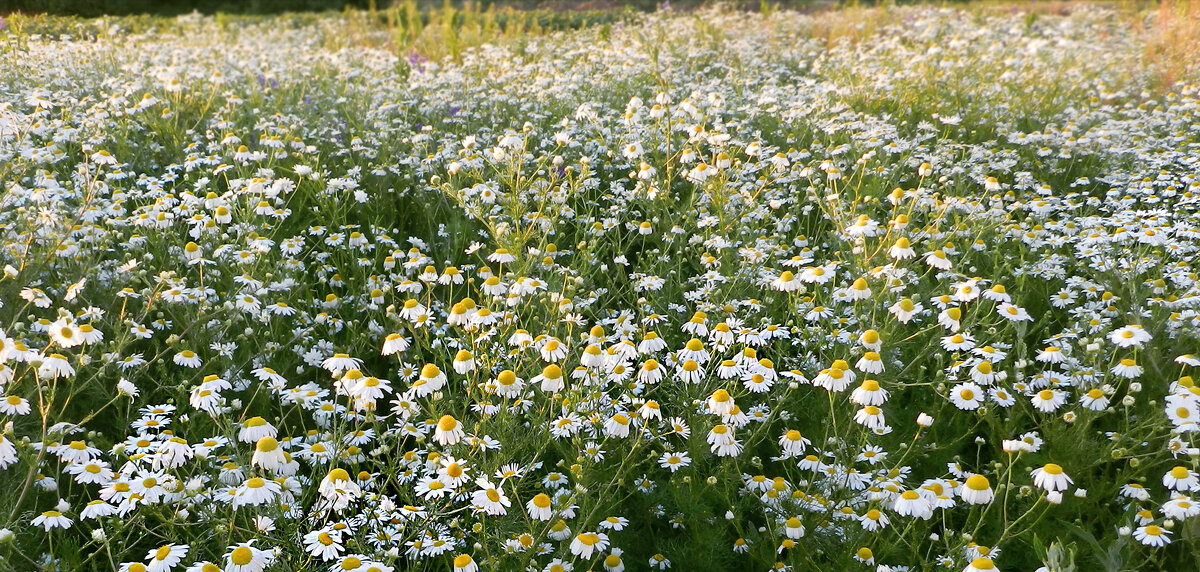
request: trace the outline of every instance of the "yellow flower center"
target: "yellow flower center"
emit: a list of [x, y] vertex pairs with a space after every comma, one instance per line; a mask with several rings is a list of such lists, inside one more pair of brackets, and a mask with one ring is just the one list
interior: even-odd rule
[[249, 547], [241, 546], [235, 549], [234, 549], [230, 556], [231, 563], [241, 566], [249, 565], [253, 558], [253, 553]]
[[339, 468], [335, 468], [328, 473], [328, 478], [330, 482], [349, 481], [350, 477], [348, 473], [345, 469]]
[[992, 560], [988, 558], [981, 557], [979, 558], [973, 559], [970, 566], [978, 570], [994, 570], [995, 568], [994, 564]]
[[965, 484], [969, 489], [977, 491], [983, 491], [990, 488], [990, 483], [987, 478], [981, 475], [973, 475], [966, 480]]
[[514, 372], [510, 370], [504, 370], [498, 375], [497, 380], [498, 383], [504, 386], [509, 386], [513, 385], [516, 381], [516, 376]]

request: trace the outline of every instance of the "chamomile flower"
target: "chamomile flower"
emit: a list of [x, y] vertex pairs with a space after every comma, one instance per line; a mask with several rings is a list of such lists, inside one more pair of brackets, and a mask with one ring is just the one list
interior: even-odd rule
[[951, 332], [956, 332], [961, 328], [962, 310], [958, 307], [947, 307], [938, 314], [938, 324], [945, 328]]
[[927, 252], [924, 258], [925, 262], [931, 267], [938, 270], [949, 270], [952, 266], [952, 264], [948, 257], [947, 253], [941, 249], [935, 249], [935, 250]]
[[1124, 358], [1117, 363], [1110, 371], [1116, 376], [1129, 379], [1133, 379], [1139, 377], [1143, 372], [1143, 368], [1137, 364], [1135, 360], [1131, 358]]
[[181, 366], [189, 368], [198, 368], [202, 364], [201, 360], [197, 354], [190, 350], [184, 350], [174, 355], [173, 359], [174, 363]]
[[30, 402], [25, 398], [15, 395], [9, 395], [0, 401], [0, 414], [11, 415], [28, 415], [31, 411]]
[[1164, 487], [1173, 490], [1183, 492], [1200, 492], [1200, 474], [1183, 466], [1176, 466], [1164, 474], [1161, 480]]
[[895, 498], [892, 509], [901, 516], [911, 516], [927, 520], [933, 516], [933, 507], [929, 500], [915, 490], [909, 490], [903, 492]]
[[618, 412], [608, 418], [604, 424], [604, 430], [607, 435], [611, 437], [620, 438], [628, 437], [630, 434], [630, 429], [634, 424], [633, 420], [625, 412]]
[[478, 568], [478, 565], [470, 555], [464, 553], [456, 556], [453, 560], [453, 572], [477, 572]]
[[1035, 468], [1031, 474], [1034, 486], [1041, 488], [1051, 493], [1065, 491], [1074, 481], [1066, 474], [1061, 466], [1053, 463], [1048, 463], [1041, 467]]
[[1151, 340], [1152, 336], [1143, 328], [1139, 325], [1129, 325], [1113, 330], [1108, 336], [1110, 341], [1115, 345], [1121, 348], [1137, 347], [1141, 347], [1147, 342]]
[[1066, 392], [1058, 389], [1046, 389], [1038, 392], [1031, 397], [1031, 401], [1034, 408], [1043, 413], [1052, 413], [1066, 402]]
[[858, 519], [859, 524], [867, 531], [872, 532], [885, 528], [890, 524], [890, 520], [886, 513], [874, 508], [864, 512]]
[[804, 290], [804, 284], [791, 270], [785, 270], [770, 283], [772, 289], [783, 292], [795, 292]]
[[272, 552], [254, 547], [251, 541], [233, 546], [225, 556], [225, 563], [224, 572], [262, 572], [276, 560]]
[[60, 511], [56, 510], [50, 510], [42, 513], [36, 517], [31, 521], [31, 525], [35, 527], [43, 527], [48, 533], [51, 529], [58, 528], [66, 529], [71, 528], [73, 522]]
[[543, 392], [552, 393], [561, 392], [565, 387], [564, 375], [561, 367], [556, 364], [549, 364], [543, 368], [542, 373], [530, 380], [530, 384], [536, 384]]
[[326, 562], [337, 559], [345, 549], [342, 542], [342, 535], [339, 530], [322, 528], [308, 532], [303, 538], [305, 552]]
[[885, 417], [883, 411], [878, 406], [868, 405], [858, 410], [854, 417], [855, 422], [868, 428], [873, 429], [883, 429], [886, 425]]
[[982, 475], [976, 474], [970, 476], [965, 479], [959, 491], [959, 496], [968, 504], [986, 504], [991, 502], [994, 497], [994, 492], [988, 479]]
[[531, 498], [526, 504], [526, 511], [530, 518], [539, 521], [549, 521], [553, 514], [552, 503], [552, 499], [544, 493], [538, 493]]
[[986, 398], [986, 394], [980, 386], [974, 383], [965, 383], [954, 386], [950, 391], [949, 396], [952, 403], [960, 409], [967, 410], [971, 410], [978, 409]]
[[963, 569], [963, 572], [999, 572], [992, 559], [985, 557], [976, 557]]
[[872, 374], [877, 374], [882, 373], [885, 369], [880, 355], [874, 351], [867, 351], [863, 356], [855, 365], [857, 369], [865, 373]]
[[276, 437], [278, 433], [277, 429], [263, 418], [258, 416], [250, 418], [243, 422], [238, 434], [238, 440], [244, 443], [256, 442], [265, 437]]
[[409, 340], [403, 335], [399, 333], [391, 333], [385, 337], [381, 353], [382, 355], [387, 356], [405, 352], [408, 348], [410, 344]]
[[664, 468], [669, 470], [673, 473], [691, 464], [691, 460], [686, 452], [673, 452], [667, 451], [659, 459], [659, 465]]
[[1083, 394], [1080, 398], [1080, 403], [1086, 408], [1093, 411], [1102, 411], [1108, 408], [1110, 403], [1108, 396], [1103, 388], [1092, 388]]
[[916, 253], [907, 237], [900, 236], [888, 250], [888, 256], [895, 260], [906, 260], [916, 257]]
[[288, 461], [284, 450], [280, 448], [278, 440], [270, 436], [264, 436], [256, 441], [255, 451], [252, 457], [251, 465], [259, 467], [269, 471], [276, 471], [283, 467]]
[[736, 456], [742, 451], [742, 445], [734, 436], [734, 429], [724, 424], [716, 424], [708, 434], [707, 440], [713, 453], [719, 456]]
[[65, 378], [73, 377], [76, 371], [65, 356], [55, 353], [49, 355], [42, 359], [40, 364], [37, 369], [38, 375], [46, 379]]
[[997, 308], [997, 313], [1002, 317], [1012, 322], [1033, 321], [1032, 316], [1023, 308], [1004, 301]]
[[779, 439], [779, 444], [782, 450], [781, 458], [789, 458], [804, 455], [806, 447], [810, 445], [810, 441], [804, 437], [799, 431], [793, 429], [785, 432]]
[[1145, 501], [1150, 499], [1150, 494], [1143, 485], [1136, 483], [1127, 483], [1121, 487], [1120, 494], [1124, 497], [1141, 501]]
[[941, 346], [947, 351], [969, 351], [975, 347], [975, 340], [969, 333], [957, 333], [941, 338]]
[[1036, 360], [1040, 362], [1053, 364], [1062, 363], [1066, 360], [1067, 356], [1061, 347], [1057, 346], [1048, 346], [1041, 351], [1036, 355]]
[[512, 370], [504, 370], [500, 372], [492, 383], [495, 393], [501, 397], [514, 398], [519, 397], [525, 386], [525, 381], [517, 376]]
[[902, 298], [889, 307], [889, 312], [894, 315], [897, 320], [902, 323], [907, 323], [924, 310], [924, 306], [920, 302], [915, 302], [909, 298]]
[[242, 483], [231, 491], [232, 501], [232, 507], [237, 508], [244, 506], [257, 506], [273, 501], [282, 490], [282, 486], [278, 481], [257, 477], [251, 477]]
[[465, 433], [460, 422], [450, 415], [443, 415], [436, 424], [434, 434], [434, 441], [443, 446], [448, 446], [456, 444], [462, 440]]
[[505, 493], [485, 478], [481, 477], [475, 482], [479, 488], [472, 495], [472, 503], [476, 510], [494, 516], [506, 514], [507, 508], [511, 506], [511, 502]]
[[605, 533], [597, 532], [583, 532], [575, 536], [569, 547], [572, 554], [577, 557], [584, 560], [590, 560], [595, 553], [602, 552], [608, 548], [609, 544], [609, 538]]
[[1150, 524], [1141, 526], [1134, 530], [1133, 535], [1136, 540], [1146, 546], [1159, 547], [1165, 546], [1171, 542], [1170, 538], [1171, 532], [1157, 525]]
[[441, 390], [447, 382], [447, 377], [435, 364], [427, 364], [422, 367], [418, 379], [412, 385], [410, 391], [418, 398], [423, 398]]
[[146, 557], [147, 563], [146, 568], [147, 572], [165, 572], [170, 570], [183, 560], [189, 551], [189, 546], [171, 543], [162, 546], [149, 552]]
[[105, 501], [100, 499], [96, 499], [88, 502], [80, 512], [80, 518], [85, 520], [90, 519], [97, 519], [117, 514], [117, 508]]

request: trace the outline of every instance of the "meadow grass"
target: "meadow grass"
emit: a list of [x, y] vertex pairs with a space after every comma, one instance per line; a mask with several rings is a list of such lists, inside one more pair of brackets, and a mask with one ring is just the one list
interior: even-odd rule
[[423, 13], [411, 3], [359, 12], [84, 19], [13, 15], [0, 34], [0, 570], [242, 571], [325, 570], [927, 570], [1178, 570], [1200, 561], [1200, 447], [1198, 209], [1198, 3], [1058, 3], [852, 7], [809, 14], [769, 9], [551, 14], [449, 6]]

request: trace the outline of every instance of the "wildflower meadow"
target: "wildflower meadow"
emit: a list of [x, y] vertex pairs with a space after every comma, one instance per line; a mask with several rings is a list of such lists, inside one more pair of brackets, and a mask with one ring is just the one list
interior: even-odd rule
[[421, 20], [410, 7], [275, 16], [5, 17], [0, 41], [0, 571], [109, 570], [124, 572], [793, 570], [948, 571], [1197, 570], [1200, 535], [1200, 7], [1186, 1], [1156, 4], [957, 5], [744, 12], [728, 8], [559, 19], [554, 26], [477, 12]]

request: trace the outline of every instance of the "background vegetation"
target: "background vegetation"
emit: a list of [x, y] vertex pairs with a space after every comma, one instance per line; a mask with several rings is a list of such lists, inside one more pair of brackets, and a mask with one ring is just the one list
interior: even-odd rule
[[[370, 459], [340, 447], [336, 464], [366, 473], [369, 502], [422, 501], [404, 475], [432, 475], [450, 453], [469, 462], [471, 477], [494, 474], [510, 462], [532, 467], [503, 485], [514, 501], [509, 516], [468, 513], [469, 505], [430, 502], [430, 529], [455, 539], [458, 550], [441, 556], [389, 558], [398, 569], [450, 570], [450, 557], [462, 550], [498, 571], [549, 558], [519, 547], [547, 536], [521, 508], [549, 470], [570, 476], [557, 505], [577, 504], [574, 533], [593, 529], [605, 514], [630, 517], [627, 530], [609, 533], [623, 553], [579, 559], [578, 571], [612, 555], [636, 568], [661, 550], [679, 570], [857, 567], [861, 546], [881, 562], [959, 570], [986, 545], [1002, 548], [1001, 569], [1190, 570], [1200, 560], [1200, 519], [1159, 522], [1174, 535], [1165, 550], [1142, 547], [1129, 534], [1168, 497], [1163, 475], [1176, 468], [1200, 469], [1200, 454], [1175, 456], [1162, 403], [1176, 374], [1170, 358], [1196, 349], [1195, 314], [1172, 315], [1164, 302], [1196, 289], [1195, 236], [1167, 224], [1195, 220], [1198, 2], [1164, 2], [1156, 14], [1119, 10], [1076, 10], [1084, 2], [980, 3], [955, 11], [857, 6], [811, 14], [518, 10], [491, 4], [439, 5], [411, 0], [372, 10], [212, 17], [14, 15], [0, 29], [0, 181], [18, 206], [0, 208], [0, 328], [46, 354], [58, 349], [35, 326], [77, 316], [107, 336], [101, 345], [69, 348], [78, 374], [45, 384], [26, 360], [6, 393], [39, 406], [4, 433], [20, 456], [0, 490], [0, 570], [116, 570], [167, 543], [187, 543], [190, 562], [225, 559], [238, 541], [280, 550], [276, 570], [316, 569], [294, 546], [332, 524], [298, 516], [282, 503], [236, 508], [214, 497], [240, 480], [223, 473], [226, 461], [266, 476], [237, 434], [249, 416], [261, 416], [299, 437], [313, 426], [309, 409], [276, 401], [246, 370], [266, 364], [289, 377], [289, 390], [333, 382], [306, 357], [340, 351], [363, 360], [361, 371], [393, 379], [399, 396], [416, 371], [404, 363], [449, 365], [447, 347], [474, 347], [481, 366], [403, 418], [346, 416], [318, 434], [338, 445], [355, 432], [371, 430]], [[680, 332], [694, 305], [718, 319], [758, 327], [764, 318], [802, 344], [774, 340], [758, 355], [811, 375], [862, 351], [859, 332], [878, 327], [889, 369], [879, 378], [894, 392], [886, 406], [897, 431], [876, 436], [853, 417], [853, 403], [802, 384], [758, 396], [714, 376], [695, 386], [672, 381], [637, 395], [607, 380], [601, 392], [574, 379], [562, 396], [532, 392], [537, 408], [522, 412], [493, 394], [495, 373], [505, 367], [527, 379], [543, 370], [533, 352], [512, 353], [506, 344], [515, 327], [570, 342], [569, 372], [594, 334], [575, 323], [622, 331], [632, 316], [671, 316], [658, 327], [669, 351], [692, 336]], [[1074, 400], [1049, 414], [1021, 395], [1013, 409], [966, 409], [947, 401], [968, 352], [942, 352], [936, 307], [916, 324], [887, 318], [891, 302], [902, 294], [931, 305], [959, 282], [1007, 285], [1035, 320], [1009, 325], [984, 301], [966, 301], [962, 330], [1012, 350], [1003, 373], [1051, 381], [1033, 355], [1051, 342], [1072, 347], [1080, 367], [1106, 372], [1130, 354], [1146, 367], [1145, 387], [1109, 375], [1112, 407], [1091, 410]], [[143, 428], [151, 418], [172, 420], [171, 434], [199, 447], [213, 434], [232, 444], [168, 472], [195, 488], [173, 503], [146, 503], [121, 516], [95, 521], [80, 516], [99, 486], [76, 482], [54, 445], [70, 422], [87, 428], [69, 439], [93, 446], [129, 481], [148, 459], [122, 443], [169, 433]], [[777, 436], [791, 427], [812, 440], [811, 450], [900, 487], [955, 489], [976, 470], [996, 487], [989, 505], [939, 509], [938, 519], [900, 515], [891, 497], [849, 493], [835, 477], [775, 458]], [[562, 440], [546, 437], [550, 421], [568, 405], [595, 427], [637, 398], [659, 398], [668, 416], [681, 415], [692, 437], [608, 435], [602, 430]], [[809, 528], [803, 542], [786, 544], [782, 515], [743, 486], [769, 477], [823, 505], [893, 511], [893, 526], [877, 534], [810, 503], [792, 505]], [[744, 412], [759, 404], [776, 413], [740, 434], [746, 451], [736, 458], [716, 457], [704, 439], [718, 418], [697, 406], [717, 387], [730, 387]], [[386, 255], [395, 262], [428, 256], [430, 268], [458, 264], [473, 277], [465, 286], [395, 293], [381, 281]], [[911, 270], [901, 294], [875, 263], [899, 231], [922, 250], [958, 243], [953, 275], [927, 271], [925, 261], [888, 263]], [[793, 252], [836, 266], [839, 281], [800, 294], [767, 291]], [[499, 441], [503, 453], [427, 445], [430, 422], [446, 412]], [[479, 289], [493, 248], [522, 255], [498, 267], [507, 284], [533, 277], [552, 285], [515, 306]], [[342, 535], [348, 554], [377, 555], [382, 532], [392, 545], [424, 533], [387, 517]], [[174, 201], [230, 200], [236, 223], [204, 237], [183, 234], [191, 215]], [[480, 337], [447, 317], [464, 295], [517, 319]], [[82, 210], [80, 197], [44, 201], [44, 190], [111, 180], [93, 199], [124, 210], [102, 224]], [[211, 416], [189, 402], [209, 374], [247, 381]], [[1077, 483], [1053, 504], [1031, 484], [1030, 470], [1049, 461], [1063, 466]], [[1075, 241], [1140, 229], [1147, 242], [1105, 243], [1094, 264], [1079, 257]], [[1141, 349], [1111, 348], [1108, 330], [1125, 323], [1146, 325], [1154, 341]], [[312, 228], [361, 229], [378, 247], [372, 255], [313, 234]], [[286, 303], [304, 313], [292, 320], [239, 308], [233, 293]], [[262, 241], [307, 236], [301, 270], [275, 251], [254, 253]], [[384, 331], [403, 331], [414, 345], [401, 360], [379, 354]], [[428, 307], [436, 327], [419, 329], [393, 315], [410, 301]], [[819, 315], [859, 275], [874, 298], [835, 304], [836, 315]], [[82, 307], [107, 306], [126, 283], [141, 299], [106, 318]], [[1042, 450], [1012, 455], [1004, 443], [1036, 428]], [[699, 148], [713, 165], [730, 161], [705, 179], [679, 150]], [[72, 529], [43, 530], [32, 521], [54, 509], [76, 520]], [[276, 180], [297, 186], [259, 213], [260, 192]], [[851, 242], [855, 220], [885, 225], [885, 234]], [[693, 464], [668, 474], [658, 454], [679, 451]], [[856, 457], [867, 443], [892, 456], [877, 468]], [[1050, 307], [1060, 285], [1081, 297], [1078, 308]], [[1134, 482], [1156, 495], [1134, 504], [1117, 490]], [[190, 264], [181, 245], [194, 238], [211, 264]], [[205, 360], [189, 370], [169, 357], [193, 347]], [[165, 328], [151, 341], [131, 339], [131, 323]], [[314, 507], [321, 493], [308, 485], [295, 492], [296, 506]], [[207, 297], [202, 306], [162, 294], [176, 288]], [[558, 293], [574, 301], [579, 318], [561, 319]], [[145, 356], [144, 368], [121, 369], [110, 359]], [[116, 393], [120, 377], [142, 391], [137, 400]], [[318, 483], [326, 470], [309, 461], [301, 476]], [[716, 144], [691, 135], [694, 126], [713, 128]], [[424, 261], [386, 280], [416, 279]], [[245, 277], [270, 278], [270, 288], [248, 288]], [[734, 537], [754, 543], [747, 555], [735, 553]], [[1178, 232], [1178, 241], [1156, 246], [1150, 238]], [[927, 429], [914, 423], [919, 411], [937, 420]], [[604, 374], [628, 373], [632, 364], [614, 363]], [[483, 414], [486, 405], [504, 403], [502, 412]]]
[[[41, 13], [90, 17], [136, 14], [176, 15], [198, 11], [202, 13], [273, 14], [286, 12], [337, 11], [352, 9], [386, 8], [405, 3], [403, 0], [77, 0], [0, 0], [0, 14], [11, 12]], [[422, 10], [436, 10], [451, 6], [457, 9], [503, 10], [508, 9], [559, 12], [563, 11], [622, 10], [654, 11], [668, 5], [671, 9], [693, 9], [718, 3], [713, 0], [459, 0], [450, 1], [423, 0], [416, 2]], [[965, 4], [971, 0], [939, 0], [935, 2], [911, 0], [780, 0], [765, 2], [761, 0], [725, 0], [718, 2], [745, 10], [760, 10], [768, 7], [778, 9], [814, 9], [895, 4]], [[1032, 0], [1018, 4], [1062, 5], [1067, 3], [1058, 1]], [[1112, 0], [1104, 4], [1129, 4], [1130, 0]], [[1138, 0], [1137, 4], [1151, 4], [1149, 0]]]

